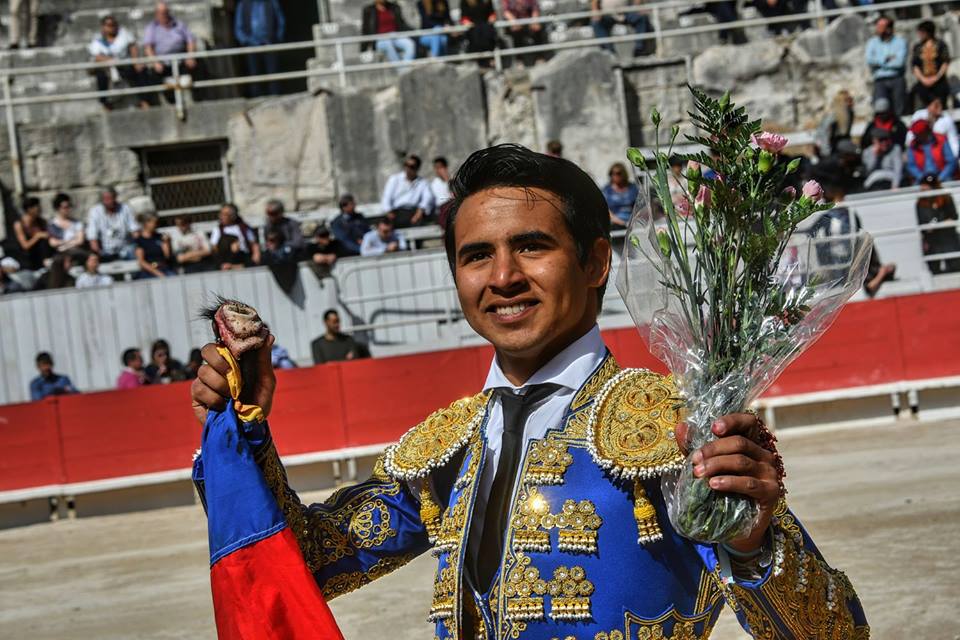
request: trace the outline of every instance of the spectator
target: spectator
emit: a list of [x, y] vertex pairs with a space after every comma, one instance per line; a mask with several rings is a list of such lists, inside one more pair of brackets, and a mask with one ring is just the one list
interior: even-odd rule
[[129, 348], [123, 352], [122, 359], [124, 368], [118, 377], [116, 384], [116, 389], [133, 389], [150, 383], [149, 382], [144, 368], [142, 355], [139, 349], [135, 348]]
[[100, 193], [101, 202], [90, 209], [87, 215], [86, 235], [92, 250], [100, 255], [102, 263], [120, 259], [129, 260], [134, 258], [134, 240], [139, 231], [139, 227], [136, 222], [131, 208], [117, 199], [117, 191], [112, 187], [104, 187]]
[[[740, 19], [738, 13], [736, 0], [730, 0], [728, 1], [714, 2], [707, 4], [705, 8], [714, 18], [719, 23], [726, 23], [735, 22]], [[735, 45], [744, 44], [748, 41], [742, 28], [735, 28], [733, 29], [724, 29], [719, 32], [719, 37], [722, 44], [733, 44]]]
[[904, 148], [908, 130], [898, 115], [894, 114], [891, 101], [886, 97], [876, 98], [874, 105], [875, 115], [866, 128], [861, 139], [861, 146], [866, 148], [872, 145], [873, 138], [878, 130], [886, 130], [890, 135], [894, 145]]
[[275, 342], [271, 348], [271, 364], [274, 369], [290, 369], [297, 368], [297, 366], [290, 356], [288, 350]]
[[[194, 53], [196, 49], [196, 40], [189, 27], [172, 16], [167, 2], [156, 2], [154, 13], [154, 20], [147, 25], [144, 32], [143, 43], [145, 55], [150, 57], [186, 53]], [[152, 64], [147, 73], [147, 83], [152, 84], [163, 84], [166, 78], [172, 75], [172, 64], [159, 61]], [[194, 57], [177, 61], [179, 73], [195, 74], [197, 70], [197, 61]], [[173, 103], [173, 91], [168, 91], [165, 96], [168, 102]]]
[[184, 365], [184, 370], [187, 380], [192, 380], [197, 378], [199, 369], [203, 364], [203, 357], [200, 349], [195, 348], [190, 351], [188, 362]]
[[9, 50], [18, 49], [24, 34], [24, 21], [26, 24], [27, 47], [32, 48], [39, 46], [39, 28], [40, 4], [39, 0], [9, 0]]
[[[421, 21], [421, 29], [441, 29], [454, 24], [446, 0], [421, 0], [417, 2], [417, 6]], [[426, 48], [432, 58], [447, 55], [448, 35], [440, 33], [427, 35], [420, 36], [419, 40], [420, 46]]]
[[[534, 22], [529, 24], [518, 24], [510, 25], [508, 29], [513, 42], [514, 47], [538, 46], [546, 43], [545, 23]], [[501, 0], [502, 15], [505, 21], [514, 21], [540, 17], [541, 12], [538, 0]], [[536, 54], [525, 58], [525, 63], [529, 65], [534, 61], [543, 61], [543, 54]]]
[[547, 142], [546, 149], [546, 155], [557, 158], [563, 158], [563, 146], [561, 142], [557, 140], [551, 140]]
[[[927, 120], [931, 125], [932, 131], [945, 136], [955, 156], [960, 157], [960, 140], [954, 120], [944, 111], [943, 102], [938, 98], [933, 98], [925, 109], [921, 109], [914, 113], [911, 123], [921, 120]], [[913, 142], [913, 135], [908, 132], [906, 142], [908, 146]]]
[[328, 309], [323, 315], [326, 332], [311, 342], [311, 348], [314, 364], [351, 360], [370, 357], [369, 351], [365, 345], [355, 340], [350, 336], [340, 332], [340, 318], [338, 312], [333, 309]]
[[5, 294], [21, 292], [33, 288], [23, 286], [19, 280], [20, 265], [18, 261], [10, 256], [7, 256], [0, 259], [0, 293]]
[[[377, 0], [373, 3], [364, 7], [362, 15], [362, 35], [383, 35], [402, 32], [411, 30], [403, 18], [401, 8], [394, 2], [387, 0]], [[414, 60], [416, 53], [416, 45], [412, 38], [406, 37], [397, 37], [393, 38], [380, 38], [375, 41], [364, 41], [361, 45], [362, 52], [373, 49], [382, 54], [391, 62]]]
[[861, 155], [860, 151], [852, 141], [848, 139], [839, 140], [833, 154], [819, 163], [818, 167], [825, 171], [830, 180], [836, 183], [844, 193], [855, 193], [862, 190], [864, 179]]
[[242, 219], [239, 215], [237, 207], [231, 203], [226, 203], [220, 208], [219, 219], [219, 225], [211, 232], [210, 242], [214, 249], [220, 269], [225, 270], [240, 268], [247, 266], [261, 264], [261, 249], [254, 232]]
[[84, 264], [84, 272], [77, 277], [75, 284], [76, 288], [94, 288], [98, 287], [109, 286], [113, 284], [113, 279], [108, 275], [99, 273], [100, 259], [99, 255], [95, 253], [90, 253], [87, 257]]
[[58, 193], [53, 200], [53, 206], [55, 215], [48, 227], [50, 245], [59, 252], [67, 252], [79, 249], [84, 245], [86, 240], [82, 223], [72, 217], [73, 205], [71, 198], [63, 193]]
[[840, 140], [850, 140], [854, 114], [853, 106], [854, 102], [851, 94], [846, 90], [840, 90], [835, 96], [831, 104], [831, 109], [821, 123], [815, 135], [815, 142], [821, 157], [831, 156]]
[[285, 236], [279, 231], [273, 230], [267, 232], [265, 236], [264, 249], [262, 255], [262, 264], [273, 267], [284, 265], [295, 265], [298, 258], [297, 254], [287, 242]]
[[420, 225], [426, 221], [426, 217], [434, 210], [434, 199], [433, 194], [427, 181], [418, 175], [421, 164], [421, 160], [418, 155], [410, 154], [404, 160], [402, 171], [390, 176], [385, 186], [381, 202], [381, 207], [384, 214], [397, 228], [403, 228]]
[[370, 230], [370, 226], [363, 214], [356, 210], [356, 203], [354, 197], [350, 194], [343, 194], [340, 199], [339, 204], [340, 214], [332, 220], [330, 230], [342, 248], [344, 255], [359, 255], [362, 241], [365, 234]]
[[[496, 48], [498, 37], [494, 24], [497, 19], [496, 11], [491, 0], [460, 0], [460, 24], [470, 27], [464, 36], [467, 44], [466, 53], [476, 53], [490, 51]], [[491, 59], [485, 58], [480, 62], [481, 66], [489, 67], [492, 63]]]
[[211, 245], [204, 233], [193, 230], [190, 220], [187, 216], [182, 215], [175, 218], [176, 231], [171, 241], [171, 246], [173, 257], [172, 262], [179, 265], [185, 273], [195, 273], [207, 270], [212, 252]]
[[46, 352], [39, 352], [35, 360], [39, 375], [30, 382], [30, 393], [31, 401], [38, 401], [50, 396], [65, 395], [79, 393], [68, 376], [56, 373], [52, 370], [54, 365], [51, 355]]
[[[101, 34], [94, 38], [88, 46], [88, 52], [95, 62], [113, 61], [118, 62], [140, 57], [140, 52], [135, 37], [126, 29], [121, 27], [114, 16], [108, 15], [101, 19]], [[98, 91], [105, 91], [122, 79], [132, 87], [140, 87], [144, 85], [144, 69], [142, 64], [117, 64], [109, 67], [100, 67], [94, 70]], [[106, 96], [98, 99], [106, 110], [112, 110], [114, 106], [113, 101]], [[139, 95], [139, 104], [141, 108], [149, 108], [149, 101], [145, 95]]]
[[304, 248], [304, 240], [299, 222], [284, 215], [285, 209], [281, 200], [271, 199], [266, 204], [265, 213], [267, 220], [264, 230], [264, 238], [269, 233], [274, 231], [279, 232], [282, 237], [282, 244], [288, 248], [295, 259], [299, 258]]
[[157, 339], [151, 347], [151, 362], [145, 369], [145, 378], [149, 384], [163, 384], [187, 379], [187, 375], [182, 364], [177, 360], [170, 357], [170, 347], [165, 339]]
[[892, 189], [898, 188], [901, 184], [903, 173], [903, 150], [899, 145], [894, 145], [890, 133], [884, 130], [879, 130], [874, 137], [872, 145], [864, 149], [862, 155], [862, 161], [866, 177], [864, 185], [865, 189], [869, 191]]
[[[950, 194], [942, 194], [937, 196], [918, 198], [916, 205], [916, 213], [918, 224], [923, 225], [947, 222], [956, 222], [958, 218], [956, 207]], [[948, 253], [960, 252], [960, 236], [956, 227], [950, 228], [941, 228], [921, 231], [922, 251], [925, 256]], [[942, 260], [929, 260], [925, 263], [932, 274], [960, 272], [960, 257]], [[921, 191], [941, 190], [941, 184], [936, 175], [930, 174], [923, 177], [920, 183]]]
[[[268, 45], [283, 42], [285, 33], [285, 18], [279, 0], [237, 0], [234, 25], [236, 41], [242, 46], [251, 47]], [[276, 74], [279, 70], [279, 55], [273, 51], [268, 53], [250, 53], [246, 57], [248, 75]], [[265, 94], [278, 95], [280, 91], [278, 81], [272, 80], [265, 85], [258, 82], [249, 84], [249, 97], [257, 97]]]
[[616, 227], [625, 227], [629, 221], [633, 211], [633, 207], [639, 193], [638, 187], [629, 179], [626, 167], [623, 163], [617, 162], [611, 166], [608, 173], [610, 181], [602, 190], [604, 196], [607, 202], [610, 213], [611, 224]]
[[919, 184], [924, 176], [928, 174], [935, 174], [941, 182], [951, 180], [956, 173], [957, 165], [957, 158], [954, 154], [945, 136], [932, 131], [929, 121], [925, 120], [920, 120], [913, 123], [910, 128], [910, 132], [915, 136], [908, 149], [907, 156], [907, 169], [912, 178], [914, 184]]
[[171, 276], [176, 274], [171, 265], [172, 252], [170, 238], [164, 234], [160, 234], [157, 230], [159, 219], [157, 215], [151, 213], [142, 217], [142, 230], [136, 241], [135, 256], [141, 271], [135, 277], [142, 279]]
[[445, 203], [451, 199], [451, 194], [449, 188], [450, 177], [448, 160], [441, 155], [433, 160], [433, 165], [435, 173], [435, 177], [430, 181], [430, 188], [434, 198], [435, 208], [438, 211]]
[[329, 272], [329, 268], [333, 266], [338, 258], [345, 254], [340, 242], [331, 236], [330, 230], [325, 225], [319, 225], [315, 231], [314, 242], [309, 250], [312, 263], [318, 267], [325, 268], [327, 272], [320, 275], [327, 275]]
[[911, 65], [913, 74], [917, 81], [913, 88], [914, 104], [927, 105], [937, 96], [946, 107], [951, 92], [946, 75], [950, 62], [950, 52], [944, 41], [936, 38], [936, 27], [932, 21], [922, 21], [917, 28], [917, 34], [919, 41], [914, 47]]
[[75, 279], [71, 276], [69, 272], [73, 265], [73, 256], [68, 253], [58, 253], [52, 260], [48, 269], [39, 279], [35, 287], [37, 289], [51, 290], [65, 288], [71, 288], [75, 287]]
[[[800, 13], [805, 13], [807, 8], [807, 0], [754, 0], [754, 6], [763, 18], [778, 18]], [[773, 36], [792, 32], [798, 29], [808, 28], [808, 21], [786, 22], [782, 21], [767, 25], [767, 29]]]
[[[591, 25], [596, 38], [603, 39], [610, 37], [614, 26], [619, 24], [631, 27], [636, 34], [643, 34], [651, 31], [648, 16], [638, 9], [643, 0], [591, 0], [591, 11], [598, 11], [612, 9], [623, 9], [624, 13], [597, 15], [591, 18]], [[649, 55], [655, 52], [655, 47], [653, 39], [635, 40], [633, 53], [634, 57]], [[615, 54], [614, 46], [610, 43], [604, 43], [601, 48]], [[627, 11], [628, 7], [638, 7], [631, 11]]]
[[49, 258], [53, 252], [49, 242], [48, 224], [41, 214], [39, 198], [34, 197], [26, 197], [22, 203], [23, 214], [13, 223], [13, 229], [20, 253], [20, 259], [21, 268], [32, 271], [37, 271], [45, 267], [45, 260]]
[[870, 38], [866, 46], [866, 62], [871, 72], [874, 81], [873, 96], [874, 103], [882, 98], [889, 101], [896, 116], [903, 115], [906, 107], [906, 82], [904, 76], [907, 62], [908, 46], [906, 40], [894, 32], [894, 19], [881, 15], [875, 22], [875, 35]]
[[361, 244], [361, 250], [360, 255], [365, 257], [382, 255], [386, 253], [391, 253], [406, 250], [407, 246], [406, 241], [402, 235], [395, 231], [392, 223], [389, 219], [385, 218], [378, 221], [375, 229], [368, 231], [365, 235]]

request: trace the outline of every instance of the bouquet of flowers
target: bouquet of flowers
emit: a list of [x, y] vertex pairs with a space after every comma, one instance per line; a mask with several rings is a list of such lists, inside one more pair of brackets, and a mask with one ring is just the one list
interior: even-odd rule
[[[800, 191], [785, 185], [799, 167], [799, 160], [787, 161], [780, 156], [788, 141], [781, 136], [761, 131], [759, 121], [753, 121], [725, 95], [719, 101], [692, 87], [694, 110], [689, 114], [701, 133], [685, 137], [705, 150], [678, 156], [688, 164], [684, 175], [671, 174], [670, 159], [679, 131], [674, 126], [665, 152], [660, 145], [660, 116], [655, 109], [651, 115], [658, 134], [652, 169], [637, 148], [628, 150], [628, 157], [635, 167], [641, 189], [628, 230], [617, 286], [653, 355], [664, 361], [671, 371], [685, 411], [688, 428], [688, 450], [691, 454], [716, 437], [710, 427], [719, 416], [742, 411], [775, 380], [783, 369], [826, 330], [849, 297], [862, 285], [873, 242], [864, 231], [824, 240], [796, 230], [832, 207], [824, 203], [822, 187], [811, 180]], [[747, 534], [755, 524], [759, 509], [747, 496], [712, 491], [705, 479], [694, 478], [689, 459], [680, 471], [664, 476], [663, 487], [672, 524], [682, 535], [704, 542], [726, 542]], [[849, 250], [845, 263], [819, 264], [817, 242], [845, 243]], [[655, 215], [647, 197], [647, 180], [663, 209]]]

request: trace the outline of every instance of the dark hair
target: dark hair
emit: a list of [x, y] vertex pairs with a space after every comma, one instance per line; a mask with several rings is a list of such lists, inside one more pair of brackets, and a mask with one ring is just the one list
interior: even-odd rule
[[188, 362], [193, 363], [198, 363], [202, 364], [203, 360], [202, 353], [199, 348], [193, 348], [190, 352]]
[[394, 224], [392, 220], [386, 217], [384, 217], [377, 220], [376, 224], [377, 226], [382, 225], [387, 225], [394, 228]]
[[115, 197], [117, 196], [117, 191], [115, 187], [111, 185], [104, 185], [106, 186], [101, 186], [98, 193], [102, 197], [103, 193], [108, 193]]
[[433, 164], [440, 164], [445, 167], [448, 167], [449, 165], [446, 157], [442, 156], [439, 156], [435, 158], [434, 157]]
[[325, 224], [321, 224], [316, 227], [314, 232], [314, 236], [325, 237], [330, 237], [331, 233], [329, 228]]
[[103, 16], [100, 21], [100, 24], [103, 25], [110, 21], [114, 22], [114, 23], [119, 25], [119, 23], [115, 16], [111, 14], [110, 14]]
[[41, 352], [36, 355], [35, 361], [37, 365], [42, 364], [53, 364], [52, 355], [48, 352]]
[[[562, 213], [568, 230], [573, 238], [580, 263], [585, 264], [597, 238], [610, 239], [610, 221], [608, 205], [602, 193], [590, 176], [571, 161], [538, 153], [518, 144], [502, 144], [474, 152], [460, 167], [450, 183], [452, 197], [447, 210], [447, 223], [444, 241], [449, 266], [455, 277], [456, 254], [455, 225], [459, 209], [468, 197], [483, 190], [500, 187], [540, 188], [557, 196], [562, 204]], [[602, 301], [606, 283], [598, 289], [598, 300]]]
[[335, 315], [339, 317], [339, 313], [336, 309], [330, 308], [324, 312], [323, 317], [324, 321], [328, 320], [328, 319], [331, 315]]
[[266, 204], [266, 209], [269, 211], [276, 211], [282, 214], [285, 212], [285, 207], [282, 201], [278, 199], [274, 198], [269, 200]]
[[239, 217], [239, 210], [237, 206], [231, 202], [226, 202], [220, 205], [220, 209], [229, 208], [235, 216]]
[[925, 33], [932, 37], [936, 36], [936, 27], [934, 22], [929, 20], [924, 20], [917, 25], [917, 30]]
[[137, 348], [128, 348], [123, 352], [122, 359], [124, 366], [129, 366], [137, 356], [140, 356], [140, 350]]
[[611, 165], [608, 171], [608, 176], [612, 177], [613, 173], [618, 170], [623, 173], [623, 175], [629, 177], [626, 166], [621, 162], [616, 162]]
[[338, 204], [339, 208], [342, 210], [347, 204], [352, 202], [355, 203], [355, 199], [353, 195], [349, 193], [345, 193], [341, 195]]
[[169, 343], [164, 339], [158, 339], [151, 345], [151, 357], [157, 351], [161, 349], [167, 350], [169, 355], [170, 349]]
[[404, 166], [408, 162], [414, 162], [418, 171], [422, 165], [422, 160], [418, 155], [414, 154], [408, 154], [404, 160]]
[[21, 207], [23, 211], [25, 211], [33, 207], [39, 207], [41, 203], [40, 202], [39, 198], [30, 196], [31, 197], [24, 197], [21, 202]]
[[563, 146], [561, 142], [557, 140], [551, 140], [547, 142], [546, 148], [547, 152], [553, 154], [557, 155], [561, 155], [563, 150]]
[[70, 202], [72, 205], [72, 200], [68, 194], [62, 192], [55, 195], [52, 201], [52, 205], [54, 210], [58, 210], [64, 202]]
[[874, 24], [879, 23], [882, 19], [888, 22], [890, 27], [893, 28], [895, 24], [895, 21], [893, 17], [885, 14], [880, 14], [875, 20]]

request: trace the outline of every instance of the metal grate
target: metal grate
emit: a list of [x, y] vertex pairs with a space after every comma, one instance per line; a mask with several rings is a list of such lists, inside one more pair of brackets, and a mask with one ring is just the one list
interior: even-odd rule
[[226, 142], [221, 141], [194, 144], [146, 148], [141, 150], [141, 159], [147, 192], [156, 206], [158, 215], [169, 218], [176, 215], [185, 215], [194, 222], [216, 219], [220, 205], [231, 198], [225, 159]]

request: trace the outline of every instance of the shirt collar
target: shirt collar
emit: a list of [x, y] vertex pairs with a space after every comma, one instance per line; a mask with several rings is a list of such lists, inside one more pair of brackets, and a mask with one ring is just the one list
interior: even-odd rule
[[513, 385], [504, 375], [495, 356], [494, 357], [484, 387], [484, 392], [499, 387], [506, 387], [517, 389], [536, 384], [550, 383], [559, 385], [574, 391], [580, 388], [603, 360], [606, 354], [606, 347], [603, 342], [598, 325], [594, 325], [592, 329], [568, 346], [534, 374], [520, 388]]

